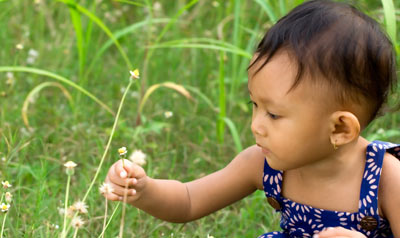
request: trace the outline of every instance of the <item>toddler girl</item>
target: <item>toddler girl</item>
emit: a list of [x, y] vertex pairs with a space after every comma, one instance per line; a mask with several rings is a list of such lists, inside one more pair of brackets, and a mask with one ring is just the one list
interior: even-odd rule
[[400, 145], [379, 141], [369, 142], [359, 134], [376, 117], [387, 98], [389, 91], [396, 84], [395, 61], [391, 43], [374, 20], [347, 4], [324, 1], [309, 1], [297, 7], [275, 24], [262, 39], [248, 69], [248, 88], [253, 108], [251, 129], [257, 143], [238, 154], [225, 168], [197, 180], [185, 183], [172, 180], [161, 180], [148, 177], [142, 168], [126, 160], [124, 168], [121, 161], [116, 162], [109, 170], [106, 181], [114, 187], [114, 193], [105, 196], [110, 200], [122, 200], [127, 182], [128, 203], [164, 220], [174, 222], [188, 222], [207, 215], [247, 196], [258, 189], [264, 190], [270, 205], [281, 213], [281, 226], [283, 231], [265, 233], [262, 237], [400, 237]]

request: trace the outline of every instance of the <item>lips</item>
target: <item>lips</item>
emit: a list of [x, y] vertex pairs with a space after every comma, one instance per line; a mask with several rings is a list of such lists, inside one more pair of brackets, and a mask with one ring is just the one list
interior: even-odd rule
[[269, 150], [257, 143], [257, 146], [261, 148], [263, 154], [266, 154], [270, 153]]

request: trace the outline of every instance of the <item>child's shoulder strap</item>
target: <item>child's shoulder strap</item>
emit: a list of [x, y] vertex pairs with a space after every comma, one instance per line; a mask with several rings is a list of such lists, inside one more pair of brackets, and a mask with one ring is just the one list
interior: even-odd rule
[[265, 194], [268, 200], [268, 201], [271, 205], [273, 207], [277, 210], [280, 210], [280, 205], [278, 205], [282, 203], [281, 191], [282, 179], [283, 172], [278, 170], [275, 170], [268, 165], [267, 159], [265, 159], [264, 164], [263, 185]]
[[382, 170], [382, 166], [385, 153], [387, 152], [392, 154], [398, 158], [400, 158], [400, 145], [387, 142], [378, 141], [374, 141], [367, 146], [366, 157], [366, 161], [364, 173], [361, 187], [359, 205], [359, 211], [360, 219], [373, 219], [377, 222], [377, 226], [379, 225], [378, 204], [377, 198], [378, 192], [379, 183]]

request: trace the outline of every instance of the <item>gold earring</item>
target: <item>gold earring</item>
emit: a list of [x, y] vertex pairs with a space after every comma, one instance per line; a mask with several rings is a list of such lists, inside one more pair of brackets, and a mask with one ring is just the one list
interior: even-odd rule
[[337, 150], [338, 148], [337, 144], [336, 146], [336, 142], [337, 141], [333, 142], [333, 146], [334, 150]]

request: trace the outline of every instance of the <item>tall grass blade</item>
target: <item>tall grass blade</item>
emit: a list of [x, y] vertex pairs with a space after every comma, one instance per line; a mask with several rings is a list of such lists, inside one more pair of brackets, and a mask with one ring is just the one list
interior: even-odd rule
[[116, 2], [126, 3], [132, 5], [138, 6], [141, 7], [145, 7], [146, 5], [136, 1], [122, 0], [113, 0]]
[[21, 112], [23, 120], [24, 123], [27, 128], [30, 128], [29, 121], [27, 113], [28, 111], [29, 103], [32, 102], [34, 97], [43, 89], [47, 87], [56, 87], [60, 89], [63, 93], [64, 95], [70, 102], [72, 105], [72, 98], [67, 89], [64, 87], [59, 83], [55, 82], [45, 82], [40, 84], [31, 90], [28, 95], [24, 101], [23, 106]]
[[281, 17], [285, 15], [287, 12], [286, 0], [279, 0], [279, 5], [280, 15]]
[[192, 97], [188, 91], [182, 86], [178, 84], [171, 82], [164, 82], [164, 83], [152, 85], [152, 86], [148, 88], [143, 97], [140, 103], [138, 113], [140, 115], [143, 109], [143, 108], [149, 97], [155, 90], [161, 87], [164, 87], [172, 89], [176, 91], [184, 96], [188, 99], [192, 99]]
[[[237, 47], [239, 48], [240, 46], [240, 35], [241, 31], [240, 30], [241, 8], [241, 0], [234, 0], [234, 8], [233, 35], [233, 39], [232, 44]], [[230, 99], [233, 99], [234, 95], [236, 95], [236, 91], [239, 83], [238, 82], [239, 77], [238, 72], [239, 65], [238, 64], [239, 59], [237, 54], [232, 54], [231, 75], [231, 84], [230, 91], [229, 96], [230, 94]]]
[[224, 140], [224, 137], [225, 123], [223, 119], [221, 119], [226, 117], [226, 107], [225, 86], [225, 75], [224, 62], [224, 58], [225, 54], [221, 50], [220, 54], [219, 73], [219, 116], [217, 122], [217, 136], [219, 143], [223, 144]]
[[85, 53], [85, 45], [83, 29], [82, 30], [81, 16], [79, 12], [74, 8], [70, 7], [69, 9], [72, 22], [75, 30], [76, 38], [76, 45], [78, 50], [79, 62], [79, 75], [81, 79], [85, 65], [86, 54]]
[[189, 85], [185, 85], [184, 87], [189, 91], [190, 91], [199, 96], [213, 111], [218, 112], [219, 110], [208, 97], [197, 88], [194, 87]]
[[271, 21], [274, 25], [277, 21], [277, 15], [276, 17], [275, 12], [270, 3], [270, 0], [253, 0], [260, 5], [263, 10], [264, 10]]
[[27, 67], [19, 66], [0, 66], [0, 72], [23, 72], [32, 73], [34, 74], [46, 76], [55, 79], [64, 83], [76, 89], [87, 96], [100, 105], [100, 106], [113, 115], [115, 115], [115, 114], [108, 106], [95, 96], [80, 86], [76, 84], [70, 80], [66, 78], [51, 72], [40, 69]]
[[209, 49], [216, 50], [233, 53], [247, 58], [251, 60], [252, 55], [245, 51], [241, 49], [221, 46], [208, 44], [194, 43], [182, 43], [170, 44], [168, 43], [166, 44], [162, 43], [164, 44], [160, 44], [149, 46], [147, 47], [150, 48], [155, 48], [153, 49], [162, 48], [190, 48]]
[[396, 29], [397, 31], [396, 24], [396, 10], [394, 6], [394, 4], [392, 0], [382, 0], [382, 2], [384, 13], [385, 22], [386, 30], [393, 43], [394, 47], [398, 56], [400, 53], [400, 45], [398, 41], [397, 43], [397, 39], [396, 35], [397, 35]]
[[[117, 40], [130, 33], [131, 33], [140, 28], [148, 25], [151, 23], [166, 23], [170, 22], [168, 18], [162, 18], [158, 19], [154, 19], [150, 20], [148, 19], [131, 25], [113, 33], [114, 36]], [[114, 43], [113, 39], [108, 39], [96, 52], [95, 56], [92, 58], [91, 62], [86, 71], [86, 75], [88, 75], [96, 64], [97, 62], [107, 49], [114, 44]]]
[[125, 61], [126, 65], [127, 65], [128, 69], [132, 69], [132, 64], [116, 38], [106, 25], [103, 22], [103, 21], [88, 10], [80, 5], [76, 3], [72, 2], [72, 0], [58, 0], [75, 9], [82, 13], [88, 17], [100, 27], [114, 43]]
[[240, 153], [243, 149], [240, 139], [239, 134], [233, 121], [226, 117], [223, 118], [223, 119], [230, 130], [232, 137], [233, 138], [237, 154], [238, 153]]
[[392, 42], [396, 43], [396, 19], [395, 8], [392, 0], [382, 0], [382, 3], [384, 11], [384, 16], [385, 20], [386, 30], [390, 37], [392, 41]]

